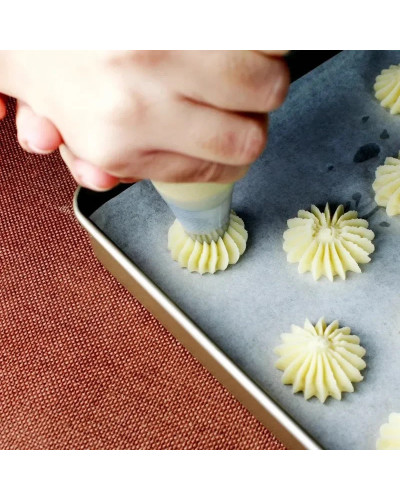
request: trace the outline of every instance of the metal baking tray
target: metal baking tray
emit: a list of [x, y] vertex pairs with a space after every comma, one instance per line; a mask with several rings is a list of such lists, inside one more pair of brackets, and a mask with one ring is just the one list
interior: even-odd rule
[[164, 294], [156, 284], [151, 281], [141, 269], [90, 220], [90, 216], [103, 203], [123, 192], [128, 186], [121, 186], [106, 194], [93, 192], [83, 188], [78, 188], [74, 197], [74, 212], [79, 222], [88, 233], [94, 253], [107, 270], [155, 317], [163, 324], [186, 349], [198, 360], [263, 424], [290, 449], [319, 449], [320, 447], [302, 428], [240, 369], [197, 325]]
[[[378, 250], [373, 258], [376, 266], [343, 284], [313, 283], [310, 277], [299, 277], [295, 268], [283, 263], [280, 256], [277, 261], [284, 284], [278, 306], [287, 300], [293, 313], [282, 321], [277, 310], [273, 311], [275, 318], [269, 326], [279, 323], [278, 332], [303, 319], [314, 294], [319, 294], [321, 309], [333, 319], [351, 320], [349, 326], [358, 328], [364, 336], [372, 374], [368, 370], [365, 384], [342, 402], [327, 403], [323, 407], [316, 401], [304, 402], [301, 395], [290, 395], [291, 389], [278, 383], [281, 374], [272, 372], [272, 356], [268, 354], [268, 370], [259, 377], [254, 363], [264, 363], [263, 358], [251, 357], [243, 362], [246, 349], [237, 357], [229, 345], [224, 348], [215, 333], [200, 326], [199, 316], [170, 290], [166, 294], [164, 263], [156, 273], [151, 272], [142, 258], [133, 258], [134, 254], [102, 225], [93, 223], [93, 214], [129, 195], [131, 202], [140, 204], [142, 193], [123, 185], [108, 193], [94, 193], [85, 189], [77, 189], [73, 206], [78, 220], [88, 232], [96, 255], [109, 271], [240, 401], [290, 449], [320, 449], [322, 439], [325, 448], [364, 447], [359, 437], [363, 425], [369, 425], [368, 433], [377, 433], [377, 426], [387, 409], [387, 403], [371, 400], [371, 394], [384, 379], [382, 374], [376, 374], [375, 352], [381, 347], [374, 344], [373, 332], [368, 333], [368, 325], [373, 324], [363, 310], [360, 317], [346, 310], [349, 297], [365, 309], [368, 299], [363, 294], [377, 273], [384, 279], [383, 265], [387, 262], [387, 251], [395, 270], [389, 277], [397, 275], [397, 256], [390, 254], [400, 228], [398, 221], [393, 222], [391, 230], [383, 212], [374, 205], [370, 187], [374, 169], [394, 147], [400, 129], [393, 125], [389, 116], [371, 97], [371, 79], [380, 65], [376, 54], [355, 53], [341, 54], [331, 66], [330, 61], [307, 76], [289, 97], [283, 108], [271, 117], [270, 146], [238, 188], [237, 202], [247, 214], [245, 220], [254, 236], [254, 243], [232, 274], [236, 283], [242, 280], [251, 259], [262, 248], [276, 259], [279, 254], [280, 237], [286, 217], [295, 216], [294, 209], [307, 208], [306, 200], [318, 203], [327, 200], [351, 205], [369, 219], [377, 236]], [[384, 284], [375, 294], [392, 316], [384, 323], [389, 331], [394, 331], [399, 302], [384, 293], [392, 293], [391, 284]], [[380, 156], [359, 165], [353, 163], [354, 153], [358, 146], [366, 142], [369, 137], [381, 142]], [[259, 189], [269, 190], [268, 207], [273, 218], [261, 226], [253, 209], [256, 204], [250, 198]], [[275, 186], [283, 182], [288, 172], [294, 173], [289, 186], [281, 191], [288, 196], [286, 201], [277, 198]], [[354, 423], [347, 414], [355, 415], [357, 405], [374, 416], [367, 421]], [[153, 198], [155, 218], [167, 222], [164, 208]], [[358, 89], [352, 89], [352, 60], [357, 65]], [[378, 138], [383, 126], [388, 129], [392, 137], [388, 140]], [[346, 422], [346, 438], [335, 436], [331, 432], [341, 434], [341, 421]], [[399, 55], [394, 53], [382, 55], [382, 65]], [[303, 304], [295, 304], [298, 292], [307, 294]], [[129, 232], [131, 222], [129, 213], [124, 222], [124, 233]], [[324, 422], [337, 424], [334, 431], [324, 429]], [[339, 101], [335, 101], [336, 78], [338, 79]], [[384, 347], [390, 351], [392, 345], [386, 336]], [[269, 234], [269, 239], [260, 241], [260, 233]], [[308, 111], [304, 116], [302, 102], [307, 99], [311, 101], [303, 105]], [[298, 120], [299, 128], [293, 127], [293, 116]], [[345, 122], [334, 120], [333, 111]], [[387, 235], [386, 246], [382, 244], [385, 230]], [[266, 323], [266, 312], [262, 310], [262, 321]], [[175, 278], [187, 284], [189, 278]], [[269, 292], [259, 288], [267, 299]], [[259, 203], [258, 210], [265, 211], [265, 207]], [[278, 164], [281, 169], [270, 169]], [[371, 438], [365, 446], [371, 447]], [[306, 163], [309, 159], [313, 170]], [[325, 86], [329, 92], [323, 95]], [[176, 272], [170, 267], [167, 272]]]

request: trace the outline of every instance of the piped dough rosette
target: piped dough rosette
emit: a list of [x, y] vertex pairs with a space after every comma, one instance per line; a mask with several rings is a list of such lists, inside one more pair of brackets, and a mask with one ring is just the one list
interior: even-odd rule
[[291, 333], [285, 333], [281, 335], [283, 343], [274, 350], [280, 357], [276, 364], [277, 368], [283, 371], [282, 384], [293, 384], [293, 393], [303, 391], [305, 400], [315, 396], [323, 403], [330, 396], [340, 401], [342, 392], [353, 392], [354, 388], [352, 383], [362, 381], [363, 377], [360, 372], [367, 366], [362, 359], [366, 352], [364, 348], [360, 346], [360, 339], [356, 335], [352, 335], [349, 327], [340, 328], [337, 320], [327, 326], [322, 317], [314, 327], [307, 319], [303, 328], [292, 324]]
[[358, 217], [358, 213], [354, 211], [344, 212], [344, 207], [339, 205], [332, 217], [328, 203], [322, 213], [316, 206], [312, 205], [311, 211], [299, 210], [298, 217], [287, 220], [287, 224], [289, 229], [285, 231], [283, 248], [287, 254], [287, 261], [291, 263], [299, 262], [299, 273], [311, 272], [314, 279], [318, 280], [321, 276], [325, 276], [332, 282], [335, 275], [339, 275], [344, 281], [349, 270], [360, 274], [361, 270], [358, 264], [364, 264], [370, 261], [369, 255], [375, 250], [374, 246], [371, 242], [375, 236], [373, 231], [369, 230], [367, 221]]
[[372, 186], [376, 194], [375, 197], [375, 201], [379, 206], [386, 207], [386, 211], [389, 216], [392, 216], [400, 214], [400, 151], [398, 158], [388, 157], [386, 159], [384, 165], [379, 166], [376, 171], [376, 178]]
[[377, 77], [374, 85], [375, 97], [381, 102], [381, 106], [390, 109], [391, 114], [400, 114], [400, 64], [396, 65], [392, 65], [388, 68], [383, 70]]
[[248, 234], [244, 226], [244, 221], [232, 211], [230, 215], [230, 219], [228, 228], [222, 237], [210, 243], [197, 241], [187, 234], [179, 221], [175, 220], [169, 230], [168, 237], [168, 247], [171, 252], [172, 258], [179, 263], [181, 267], [186, 268], [191, 272], [196, 272], [202, 274], [225, 270], [229, 264], [235, 264], [246, 249], [246, 243], [248, 238]]
[[380, 427], [380, 436], [376, 443], [376, 448], [379, 450], [400, 450], [400, 413], [391, 413], [389, 416], [388, 422], [384, 424]]

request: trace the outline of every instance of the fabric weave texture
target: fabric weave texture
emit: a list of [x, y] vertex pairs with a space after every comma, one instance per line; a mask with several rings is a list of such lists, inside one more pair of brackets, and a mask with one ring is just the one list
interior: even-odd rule
[[16, 141], [14, 102], [9, 102], [7, 118], [0, 122], [0, 449], [284, 449], [283, 445], [216, 381], [198, 361], [134, 298], [109, 274], [93, 255], [88, 237], [75, 219], [72, 208], [72, 198], [76, 186], [58, 153], [42, 156], [25, 153]]

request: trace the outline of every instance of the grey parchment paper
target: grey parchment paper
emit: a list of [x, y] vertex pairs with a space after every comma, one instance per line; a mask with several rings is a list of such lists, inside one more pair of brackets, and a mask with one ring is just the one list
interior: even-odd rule
[[[372, 186], [376, 167], [384, 162], [386, 156], [397, 156], [400, 145], [400, 116], [393, 116], [376, 100], [372, 89], [376, 75], [387, 66], [400, 63], [400, 51], [353, 51], [341, 53], [291, 85], [289, 96], [283, 107], [271, 115], [268, 147], [246, 177], [235, 186], [233, 207], [244, 220], [249, 233], [248, 248], [238, 264], [214, 275], [191, 274], [172, 260], [167, 249], [167, 231], [174, 219], [168, 208], [148, 182], [137, 183], [99, 209], [91, 218], [119, 248], [154, 282], [233, 360], [271, 397], [282, 407], [317, 441], [326, 449], [374, 449], [380, 425], [384, 423], [391, 411], [400, 411], [400, 216], [389, 218], [384, 209], [376, 207]], [[289, 332], [291, 324], [303, 325], [306, 316], [315, 323], [322, 315], [329, 323], [337, 318], [342, 326], [349, 326], [367, 350], [364, 380], [355, 385], [355, 393], [344, 393], [341, 402], [329, 398], [324, 405], [315, 398], [305, 402], [302, 393], [292, 395], [292, 387], [281, 385], [281, 372], [274, 367], [277, 357], [272, 350], [280, 343], [280, 333]], [[327, 202], [358, 210], [360, 216], [367, 218], [376, 236], [374, 242], [376, 249], [369, 264], [362, 266], [363, 274], [348, 273], [346, 282], [337, 277], [332, 284], [324, 276], [316, 283], [310, 274], [298, 275], [297, 264], [288, 264], [282, 244], [287, 219], [296, 216], [298, 209], [309, 209], [311, 204], [323, 205]], [[365, 145], [370, 145], [360, 151], [373, 151], [375, 156], [360, 162], [364, 155], [357, 151]]]

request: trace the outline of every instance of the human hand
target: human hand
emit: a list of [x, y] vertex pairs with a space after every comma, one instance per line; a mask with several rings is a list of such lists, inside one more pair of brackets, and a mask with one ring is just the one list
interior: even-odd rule
[[[266, 123], [265, 114], [280, 105], [286, 94], [289, 79], [286, 67], [280, 57], [285, 52], [251, 51], [133, 51], [129, 52], [24, 52], [10, 53], [9, 66], [24, 85], [13, 86], [12, 93], [30, 105], [19, 105], [17, 123], [19, 130], [27, 131], [35, 120], [41, 120], [40, 127], [52, 138], [39, 147], [25, 141], [25, 147], [33, 151], [52, 148], [64, 142], [60, 149], [75, 178], [82, 184], [95, 189], [107, 189], [122, 180], [146, 178], [168, 181], [213, 181], [228, 182], [240, 178], [264, 148], [266, 140]], [[21, 143], [24, 134], [19, 132]]]
[[6, 96], [5, 96], [0, 93], [0, 120], [2, 120], [6, 115]]

